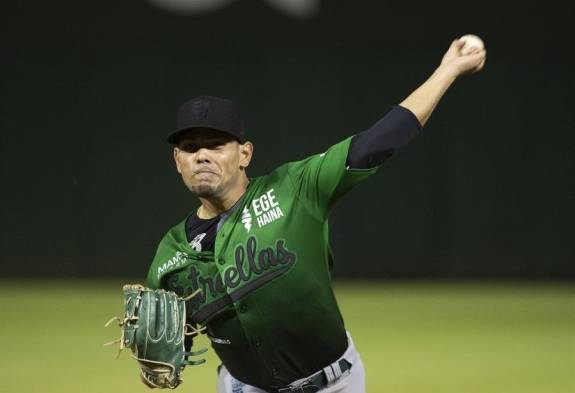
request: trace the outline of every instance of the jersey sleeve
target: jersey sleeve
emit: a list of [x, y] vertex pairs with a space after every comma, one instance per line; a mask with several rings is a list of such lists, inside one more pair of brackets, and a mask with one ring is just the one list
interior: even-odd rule
[[324, 219], [335, 202], [357, 184], [376, 172], [379, 167], [360, 169], [349, 168], [346, 164], [347, 157], [352, 137], [350, 137], [332, 146], [325, 152], [311, 156], [306, 159], [288, 164], [287, 171], [294, 185], [295, 192], [298, 198], [308, 205], [319, 218]]

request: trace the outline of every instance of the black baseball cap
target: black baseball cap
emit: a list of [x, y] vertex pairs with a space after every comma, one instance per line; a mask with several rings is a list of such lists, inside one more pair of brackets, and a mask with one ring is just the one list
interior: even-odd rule
[[167, 141], [172, 144], [177, 144], [179, 139], [184, 132], [198, 128], [208, 128], [218, 130], [226, 133], [237, 140], [241, 143], [245, 143], [244, 126], [237, 105], [228, 99], [211, 96], [198, 96], [186, 102], [178, 109], [177, 118], [177, 129], [169, 135]]

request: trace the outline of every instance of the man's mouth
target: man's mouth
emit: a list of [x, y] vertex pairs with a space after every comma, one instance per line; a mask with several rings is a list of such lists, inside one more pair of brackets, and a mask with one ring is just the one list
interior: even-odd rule
[[202, 169], [194, 172], [195, 175], [207, 174], [211, 174], [216, 175], [216, 172], [211, 170], [206, 169]]
[[194, 177], [196, 181], [203, 182], [210, 182], [214, 181], [217, 177], [217, 173], [211, 170], [202, 169], [195, 172], [194, 173]]

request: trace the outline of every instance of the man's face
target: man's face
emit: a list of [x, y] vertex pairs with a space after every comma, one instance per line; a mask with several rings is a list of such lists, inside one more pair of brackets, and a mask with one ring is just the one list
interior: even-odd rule
[[228, 135], [219, 131], [210, 129], [196, 129], [181, 136], [177, 144], [174, 148], [174, 157], [178, 171], [182, 176], [184, 182], [189, 189], [200, 197], [207, 198], [223, 198], [232, 190], [242, 184], [240, 180], [244, 173], [245, 168], [249, 165], [253, 149], [251, 143], [247, 142], [243, 145]]

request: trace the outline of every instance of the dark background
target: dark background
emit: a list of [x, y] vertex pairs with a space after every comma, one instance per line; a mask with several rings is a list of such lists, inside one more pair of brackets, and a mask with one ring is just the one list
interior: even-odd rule
[[315, 17], [299, 19], [285, 15], [261, 0], [238, 0], [222, 10], [198, 16], [175, 15], [147, 3], [105, 0], [82, 2], [66, 0], [56, 3], [35, 1], [3, 4], [3, 40], [0, 150], [1, 196], [0, 275], [5, 276], [105, 276], [144, 275], [161, 236], [197, 204], [178, 178], [165, 137], [174, 126], [177, 106], [200, 93], [229, 97], [239, 103], [256, 150], [250, 176], [263, 174], [285, 161], [303, 158], [371, 125], [431, 75], [453, 38], [472, 32], [484, 38], [489, 52], [486, 67], [481, 73], [459, 79], [441, 102], [422, 135], [389, 160], [380, 172], [343, 199], [333, 212], [331, 226], [337, 277], [434, 277], [575, 278], [575, 49], [574, 6], [560, 1], [508, 3], [345, 1], [323, 1]]

